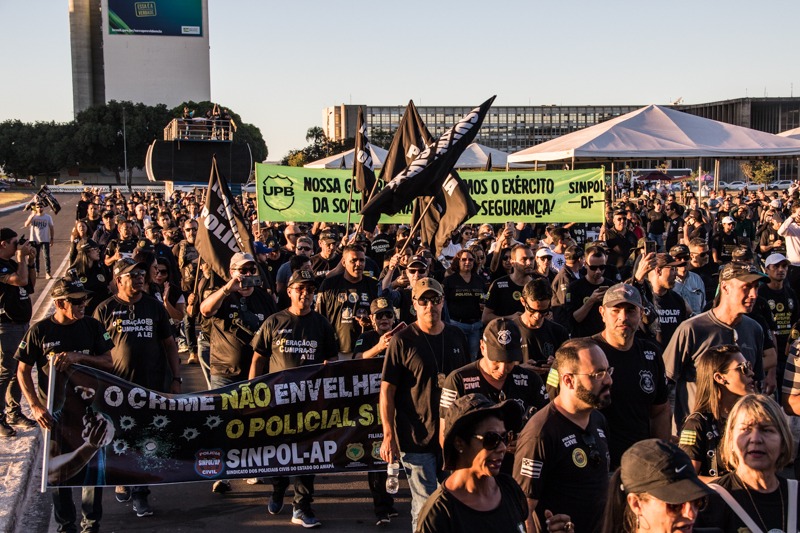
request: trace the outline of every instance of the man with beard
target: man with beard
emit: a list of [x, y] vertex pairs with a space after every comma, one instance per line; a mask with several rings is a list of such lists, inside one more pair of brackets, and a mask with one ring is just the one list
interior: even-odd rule
[[574, 524], [574, 532], [600, 532], [606, 495], [609, 469], [608, 424], [598, 409], [608, 406], [611, 401], [612, 375], [613, 371], [600, 347], [590, 337], [568, 340], [557, 350], [553, 367], [554, 379], [558, 385], [558, 394], [550, 404], [531, 417], [518, 437], [513, 474], [527, 498], [530, 515], [526, 525], [527, 531], [547, 531], [546, 520], [555, 514], [568, 514]]
[[659, 253], [656, 257], [656, 267], [647, 273], [647, 293], [658, 315], [659, 325], [659, 332], [656, 337], [662, 347], [667, 345], [678, 325], [691, 316], [684, 299], [673, 290], [676, 282], [677, 268], [685, 266], [685, 262], [680, 261], [665, 253]]
[[524, 286], [521, 297], [521, 301], [525, 310], [513, 319], [520, 331], [521, 337], [522, 362], [541, 375], [546, 374], [549, 370], [557, 349], [569, 338], [569, 334], [563, 326], [547, 318], [551, 307], [552, 290], [547, 281], [541, 278], [537, 278], [530, 281]]
[[765, 332], [757, 321], [744, 315], [753, 310], [756, 302], [759, 283], [770, 279], [751, 265], [733, 262], [724, 266], [720, 273], [719, 302], [717, 306], [680, 324], [664, 352], [664, 361], [667, 376], [675, 385], [674, 428], [681, 428], [685, 419], [691, 412], [695, 402], [696, 376], [695, 360], [710, 347], [725, 344], [737, 344], [745, 358], [752, 364], [756, 381], [763, 381], [766, 369], [775, 366], [776, 361], [763, 361]]
[[584, 336], [590, 336], [602, 330], [603, 324], [598, 310], [603, 297], [606, 291], [614, 282], [605, 276], [607, 256], [602, 247], [592, 246], [587, 251], [585, 266], [586, 270], [585, 276], [571, 283], [568, 288], [565, 298], [565, 305], [567, 309], [573, 338]]
[[553, 313], [553, 318], [563, 324], [569, 324], [569, 315], [566, 310], [565, 301], [567, 291], [569, 284], [581, 277], [581, 270], [584, 265], [584, 250], [574, 245], [567, 248], [564, 253], [565, 265], [556, 276], [551, 285], [553, 296], [551, 302]]
[[[337, 346], [333, 329], [325, 317], [312, 310], [313, 298], [316, 287], [312, 273], [307, 270], [298, 270], [292, 274], [288, 282], [287, 291], [291, 302], [289, 307], [270, 316], [263, 323], [252, 341], [253, 357], [249, 370], [249, 379], [254, 379], [266, 372], [271, 373], [302, 366], [320, 364], [337, 359]], [[321, 523], [315, 516], [311, 508], [314, 492], [314, 474], [294, 476], [294, 495], [292, 523], [308, 528], [320, 527]], [[278, 514], [283, 507], [283, 499], [291, 478], [284, 476], [272, 478], [273, 491], [268, 504], [268, 512], [273, 515]]]
[[457, 326], [447, 324], [442, 320], [443, 290], [440, 284], [432, 278], [423, 278], [413, 286], [412, 295], [417, 321], [394, 336], [390, 342], [384, 362], [379, 403], [384, 438], [380, 451], [381, 458], [390, 463], [401, 460], [407, 474], [412, 498], [412, 529], [416, 530], [418, 515], [428, 497], [436, 490], [441, 454], [438, 438], [439, 434], [438, 408], [443, 384], [447, 375], [467, 363], [468, 348], [465, 336]]
[[118, 238], [110, 241], [105, 250], [105, 265], [110, 267], [123, 258], [131, 258], [136, 250], [138, 241], [133, 231], [133, 227], [131, 222], [119, 214], [116, 218]]
[[481, 321], [485, 324], [496, 318], [503, 317], [509, 317], [524, 310], [520, 301], [522, 290], [525, 284], [531, 280], [535, 271], [535, 258], [534, 253], [527, 245], [517, 244], [511, 250], [512, 274], [496, 279], [490, 286]]
[[[183, 221], [183, 231], [185, 238], [173, 248], [172, 252], [177, 262], [181, 283], [181, 290], [187, 295], [192, 293], [195, 287], [198, 268], [199, 254], [195, 246], [195, 240], [198, 230], [198, 221], [191, 219]], [[199, 363], [197, 352], [196, 318], [187, 314], [184, 320], [184, 327], [186, 342], [190, 352], [187, 363], [192, 364]]]
[[[100, 321], [110, 336], [114, 346], [111, 352], [114, 368], [114, 374], [128, 381], [156, 391], [180, 394], [182, 381], [177, 347], [166, 310], [162, 303], [143, 291], [147, 266], [130, 258], [118, 260], [114, 265], [113, 273], [118, 290], [117, 294], [99, 305], [93, 317]], [[149, 490], [147, 486], [117, 487], [116, 500], [123, 503], [133, 497], [133, 510], [138, 517], [152, 516], [153, 512], [148, 503]]]
[[[84, 314], [89, 293], [80, 281], [64, 278], [56, 282], [51, 293], [56, 308], [53, 315], [33, 325], [27, 332], [15, 356], [19, 360], [18, 377], [34, 418], [43, 429], [61, 432], [66, 424], [59, 407], [61, 398], [55, 391], [48, 390], [48, 373], [49, 357], [53, 357], [56, 370], [60, 373], [58, 382], [62, 383], [66, 373], [72, 364], [86, 365], [108, 372], [113, 372], [110, 336], [98, 321]], [[102, 488], [93, 486], [105, 484], [105, 470], [101, 466], [104, 453], [103, 447], [110, 443], [115, 429], [101, 414], [84, 416], [84, 426], [89, 428], [79, 445], [72, 451], [61, 449], [53, 443], [63, 440], [57, 435], [49, 441], [50, 457], [66, 459], [65, 463], [49, 474], [51, 483], [67, 483], [72, 479], [78, 484], [87, 483], [81, 492], [82, 531], [97, 531], [102, 513]], [[52, 490], [54, 517], [60, 531], [76, 531], [76, 514], [72, 488], [64, 487]], [[50, 393], [55, 395], [53, 415], [47, 411], [47, 397]], [[37, 366], [38, 392], [34, 385], [32, 374], [33, 367]]]
[[732, 251], [743, 241], [734, 233], [735, 221], [730, 215], [722, 218], [721, 223], [722, 231], [714, 237], [711, 248], [712, 250], [713, 261], [718, 264], [724, 264], [732, 261]]
[[637, 238], [635, 234], [627, 229], [627, 214], [625, 210], [617, 210], [613, 212], [612, 221], [613, 226], [605, 231], [605, 240], [609, 249], [608, 259], [608, 263], [616, 268], [622, 268], [637, 243]]
[[649, 438], [670, 439], [670, 407], [661, 348], [653, 342], [634, 336], [641, 323], [643, 308], [640, 292], [633, 286], [626, 284], [616, 284], [605, 293], [600, 311], [605, 326], [602, 332], [592, 337], [604, 351], [609, 365], [617, 370], [611, 390], [612, 404], [600, 410], [608, 419], [611, 468], [617, 467], [623, 453], [634, 443]]
[[364, 275], [365, 261], [365, 253], [359, 245], [349, 245], [344, 248], [341, 263], [343, 270], [341, 274], [330, 275], [321, 284], [317, 298], [316, 310], [326, 317], [335, 328], [341, 358], [351, 359], [354, 343], [361, 332], [355, 317], [355, 311], [359, 302], [370, 302], [378, 296], [378, 283], [374, 278]]

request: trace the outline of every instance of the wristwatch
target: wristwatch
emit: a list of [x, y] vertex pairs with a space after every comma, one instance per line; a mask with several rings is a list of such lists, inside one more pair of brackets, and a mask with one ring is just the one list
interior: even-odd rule
[[173, 377], [173, 381], [175, 381], [181, 384], [183, 383], [183, 378], [181, 377]]

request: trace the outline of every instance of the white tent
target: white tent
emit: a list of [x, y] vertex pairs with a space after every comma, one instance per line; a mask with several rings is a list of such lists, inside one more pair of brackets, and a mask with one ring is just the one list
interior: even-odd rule
[[657, 105], [651, 105], [613, 119], [509, 155], [508, 162], [537, 162], [567, 160], [583, 160], [606, 161], [620, 159], [722, 158], [789, 157], [800, 156], [800, 141], [700, 117]]
[[800, 128], [793, 128], [795, 129], [788, 130], [777, 134], [778, 136], [796, 139], [800, 140]]
[[[353, 165], [355, 148], [332, 156], [330, 156], [307, 164], [303, 167], [310, 168], [341, 169], [352, 169]], [[385, 159], [388, 151], [376, 146], [370, 145], [374, 168], [382, 168]], [[342, 161], [344, 158], [344, 166]]]
[[[491, 163], [493, 168], [506, 168], [508, 153], [477, 143], [471, 143], [462, 154], [457, 161], [454, 168], [459, 169], [485, 169], [491, 155]], [[509, 164], [509, 168], [534, 168], [533, 164], [516, 163], [514, 164]]]

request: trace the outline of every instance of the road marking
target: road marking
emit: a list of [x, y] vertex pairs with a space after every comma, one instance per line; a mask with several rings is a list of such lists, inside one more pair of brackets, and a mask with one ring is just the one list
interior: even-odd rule
[[38, 322], [45, 318], [54, 308], [50, 295], [53, 285], [62, 275], [66, 270], [69, 258], [69, 253], [68, 251], [62, 262], [55, 271], [55, 275], [49, 280], [47, 280], [43, 290], [39, 294], [33, 306], [33, 315], [31, 320], [31, 324]]

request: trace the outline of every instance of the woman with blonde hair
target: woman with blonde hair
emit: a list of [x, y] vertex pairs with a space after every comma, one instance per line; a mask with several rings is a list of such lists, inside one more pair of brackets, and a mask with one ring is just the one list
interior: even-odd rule
[[797, 481], [784, 478], [778, 473], [791, 462], [793, 438], [781, 408], [771, 397], [752, 393], [743, 397], [734, 405], [729, 414], [722, 443], [722, 458], [731, 472], [715, 481], [710, 487], [717, 493], [711, 497], [707, 510], [698, 518], [698, 524], [720, 528], [724, 531], [748, 531], [752, 533], [787, 532], [797, 532], [799, 502]]

